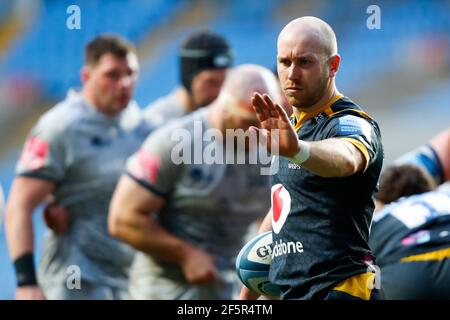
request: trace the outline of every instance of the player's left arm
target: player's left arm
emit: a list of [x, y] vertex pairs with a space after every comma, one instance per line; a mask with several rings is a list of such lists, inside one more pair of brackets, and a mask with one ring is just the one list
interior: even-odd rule
[[304, 144], [299, 147], [299, 152], [301, 147], [307, 144], [310, 149], [310, 157], [301, 166], [314, 173], [319, 176], [326, 177], [343, 177], [352, 175], [365, 169], [369, 160], [366, 156], [367, 152], [356, 147], [353, 141], [340, 138], [333, 138], [315, 142], [303, 142]]
[[[300, 164], [306, 169], [319, 176], [326, 177], [343, 177], [352, 175], [367, 168], [377, 152], [377, 144], [372, 141], [374, 135], [372, 125], [365, 119], [350, 115], [333, 119], [325, 140], [310, 142], [299, 140], [298, 136], [290, 122], [286, 113], [282, 107], [272, 101], [269, 96], [256, 93], [252, 100], [253, 105], [262, 128], [251, 128], [258, 131], [266, 138], [268, 148], [272, 153], [272, 147], [276, 144], [278, 154], [284, 157], [291, 158], [293, 162]], [[273, 135], [274, 130], [278, 130], [277, 139]]]

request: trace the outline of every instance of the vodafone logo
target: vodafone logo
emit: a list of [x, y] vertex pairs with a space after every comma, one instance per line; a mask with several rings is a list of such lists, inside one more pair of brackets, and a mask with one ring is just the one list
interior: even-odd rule
[[291, 198], [289, 193], [282, 184], [277, 184], [271, 187], [271, 192], [272, 214], [272, 228], [275, 233], [278, 234], [285, 222], [290, 211], [291, 205]]

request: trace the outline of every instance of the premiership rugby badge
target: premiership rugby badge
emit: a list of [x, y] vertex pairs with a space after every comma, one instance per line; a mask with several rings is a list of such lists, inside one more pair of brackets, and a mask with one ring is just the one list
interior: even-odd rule
[[136, 178], [140, 179], [152, 184], [156, 183], [158, 172], [161, 164], [161, 160], [158, 155], [154, 155], [150, 153], [145, 149], [141, 148], [133, 157], [131, 165], [129, 169], [131, 174]]
[[41, 138], [35, 136], [31, 136], [28, 140], [23, 150], [21, 157], [19, 161], [20, 165], [30, 170], [38, 170], [44, 167], [47, 156], [49, 152], [49, 143]]

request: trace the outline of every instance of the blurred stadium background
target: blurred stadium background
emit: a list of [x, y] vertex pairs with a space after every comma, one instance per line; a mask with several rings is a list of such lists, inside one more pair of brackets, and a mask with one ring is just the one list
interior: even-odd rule
[[[405, 152], [425, 142], [436, 133], [450, 125], [450, 0], [339, 1], [325, 0], [132, 0], [0, 0], [0, 135], [3, 141], [0, 145], [0, 182], [7, 196], [14, 171], [14, 166], [27, 133], [38, 117], [56, 102], [64, 97], [68, 88], [80, 85], [79, 72], [82, 62], [84, 45], [95, 35], [102, 32], [115, 32], [127, 37], [137, 46], [141, 67], [140, 78], [135, 97], [141, 106], [145, 106], [156, 98], [169, 92], [178, 82], [177, 49], [184, 37], [200, 27], [209, 27], [225, 35], [234, 48], [237, 63], [257, 63], [273, 69], [276, 64], [276, 38], [282, 27], [293, 18], [305, 15], [315, 15], [327, 21], [336, 31], [342, 62], [337, 81], [339, 90], [362, 105], [380, 124], [384, 141], [386, 164]], [[0, 220], [0, 299], [13, 299], [15, 279], [5, 243], [3, 227]], [[70, 30], [66, 28], [67, 6], [77, 4], [81, 10], [81, 30]], [[381, 29], [369, 30], [366, 25], [368, 5], [377, 4], [381, 9]], [[36, 224], [35, 237], [39, 248], [44, 230], [39, 212], [35, 217]]]

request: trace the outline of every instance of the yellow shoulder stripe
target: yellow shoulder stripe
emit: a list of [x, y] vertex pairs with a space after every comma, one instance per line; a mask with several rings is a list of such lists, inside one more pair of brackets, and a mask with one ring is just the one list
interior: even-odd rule
[[360, 150], [363, 155], [365, 159], [365, 166], [363, 172], [365, 172], [366, 171], [368, 167], [370, 162], [370, 158], [369, 153], [366, 146], [362, 143], [356, 139], [343, 137], [344, 138], [338, 138], [344, 140], [345, 140], [351, 143], [359, 150]]
[[373, 119], [371, 116], [363, 111], [357, 109], [349, 108], [334, 112], [331, 107], [330, 107], [323, 111], [329, 116], [334, 116], [341, 113], [345, 111], [349, 111], [349, 110], [357, 113], [363, 117], [367, 119]]
[[443, 260], [449, 258], [450, 258], [450, 248], [444, 248], [446, 249], [442, 249], [425, 253], [421, 254], [414, 255], [403, 258], [399, 261], [403, 262], [422, 261]]

